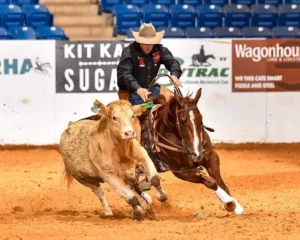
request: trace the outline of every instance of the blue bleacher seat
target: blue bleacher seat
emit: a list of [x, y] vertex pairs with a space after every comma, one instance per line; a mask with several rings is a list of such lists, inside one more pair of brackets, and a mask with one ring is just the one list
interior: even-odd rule
[[22, 8], [23, 12], [27, 15], [25, 15], [25, 19], [26, 25], [34, 28], [42, 26], [52, 26], [53, 24], [53, 16], [49, 11], [47, 7], [43, 5], [37, 5], [39, 4], [35, 5], [23, 5]]
[[0, 28], [0, 40], [3, 40], [11, 38], [10, 37], [6, 29], [1, 27]]
[[196, 14], [195, 9], [193, 6], [177, 4], [178, 5], [172, 5], [169, 9], [170, 14], [171, 18], [171, 25], [172, 27], [176, 27], [184, 29], [187, 27], [195, 27], [196, 25]]
[[150, 1], [148, 0], [124, 0], [124, 4], [127, 5], [127, 4], [131, 5], [135, 5], [141, 7], [143, 5], [149, 4]]
[[22, 5], [26, 4], [30, 4], [34, 5], [39, 4], [39, 0], [11, 0], [11, 3], [17, 5], [21, 6]]
[[216, 38], [240, 38], [242, 37], [242, 33], [240, 29], [239, 28], [231, 27], [216, 27], [214, 30], [214, 34]]
[[300, 38], [300, 29], [296, 27], [295, 27], [277, 26], [272, 29], [273, 34], [273, 38]]
[[242, 29], [242, 31], [243, 37], [248, 38], [272, 38], [272, 33], [270, 29], [269, 28], [259, 27], [246, 27]]
[[203, 4], [204, 2], [204, 4], [213, 5], [217, 5], [222, 7], [228, 4], [229, 2], [229, 0], [204, 0]]
[[156, 30], [159, 31], [165, 30], [164, 38], [185, 38], [185, 35], [183, 29], [174, 27], [170, 27], [166, 28], [165, 27], [161, 27]]
[[257, 2], [255, 1], [257, 0], [231, 0], [231, 4], [235, 4], [238, 5], [236, 4], [245, 5], [249, 7]]
[[24, 27], [12, 27], [8, 29], [8, 31], [13, 40], [14, 39], [21, 39], [25, 40], [26, 39], [36, 39], [36, 34], [34, 29], [30, 27], [22, 26]]
[[196, 8], [198, 6], [202, 4], [202, 0], [178, 0], [178, 4], [186, 5], [184, 4], [192, 6]]
[[269, 28], [273, 27], [277, 25], [277, 10], [275, 6], [271, 5], [258, 4], [256, 5], [252, 5], [251, 9], [252, 17], [252, 26], [256, 26], [269, 27]]
[[62, 28], [54, 26], [43, 26], [35, 29], [36, 31], [36, 35], [37, 39], [58, 40], [69, 40], [69, 39], [65, 34]]
[[163, 5], [168, 7], [177, 3], [176, 2], [175, 0], [150, 0], [150, 3], [156, 5]]
[[132, 35], [131, 29], [136, 32], [139, 32], [139, 28], [141, 27], [133, 27], [129, 29], [128, 28], [126, 35], [127, 38], [134, 38], [133, 33]]
[[104, 10], [104, 12], [111, 13], [114, 6], [119, 5], [123, 3], [123, 0], [100, 0], [102, 1], [98, 1], [98, 13], [101, 14]]
[[24, 20], [24, 13], [22, 13], [21, 9], [19, 6], [15, 5], [10, 5], [2, 4], [4, 5], [0, 5], [0, 11], [1, 21], [1, 25], [6, 28], [10, 27], [19, 26], [23, 26]]
[[285, 4], [296, 4], [300, 5], [300, 0], [285, 0]]
[[300, 27], [300, 5], [292, 4], [282, 4], [284, 5], [279, 5], [278, 7], [279, 25], [282, 26], [289, 26]]
[[213, 31], [209, 28], [202, 27], [200, 28], [186, 28], [185, 30], [185, 34], [186, 38], [213, 38], [214, 36]]
[[234, 27], [241, 28], [245, 27], [250, 26], [250, 17], [251, 15], [248, 6], [244, 5], [237, 4], [234, 4], [230, 5], [225, 5], [223, 9], [223, 10], [225, 17], [225, 26], [230, 27]]
[[10, 4], [12, 2], [9, 0], [0, 0], [0, 4]]
[[198, 21], [198, 27], [210, 27], [208, 28], [220, 27], [222, 26], [223, 18], [223, 12], [221, 7], [217, 5], [209, 5], [203, 4], [205, 5], [201, 5], [196, 8], [196, 12]]
[[168, 27], [169, 25], [169, 12], [167, 7], [162, 5], [143, 5], [141, 8], [141, 10], [143, 14], [143, 22], [148, 23], [150, 23], [151, 22], [155, 28], [162, 27]]
[[277, 6], [283, 3], [283, 0], [257, 0], [257, 4], [265, 4]]
[[142, 14], [139, 7], [138, 6], [130, 5], [116, 5], [112, 11], [115, 16], [114, 23], [115, 24], [114, 35], [115, 36], [118, 34], [126, 34], [128, 29], [134, 27], [139, 27], [141, 24], [142, 18]]

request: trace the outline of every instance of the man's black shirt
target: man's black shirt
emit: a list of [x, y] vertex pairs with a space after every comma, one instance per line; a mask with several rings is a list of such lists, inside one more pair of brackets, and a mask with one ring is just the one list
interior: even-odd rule
[[152, 51], [148, 54], [144, 53], [140, 47], [139, 43], [135, 42], [123, 49], [123, 50], [117, 70], [118, 86], [120, 90], [126, 90], [132, 93], [136, 92], [138, 88], [148, 88], [152, 80], [157, 74], [161, 64], [164, 64], [169, 71], [171, 75], [175, 75], [179, 78], [182, 73], [179, 62], [176, 60], [168, 49], [159, 44], [154, 45]]

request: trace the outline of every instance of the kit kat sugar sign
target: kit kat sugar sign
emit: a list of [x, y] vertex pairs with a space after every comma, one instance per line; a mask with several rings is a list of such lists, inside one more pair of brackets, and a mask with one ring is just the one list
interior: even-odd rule
[[273, 39], [269, 40], [236, 40], [232, 41], [232, 92], [267, 92], [290, 91], [300, 91], [300, 40], [294, 39]]
[[118, 91], [117, 80], [117, 66], [123, 50], [129, 43], [119, 41], [111, 42], [76, 42], [56, 41], [56, 93], [81, 93], [104, 92], [114, 92]]

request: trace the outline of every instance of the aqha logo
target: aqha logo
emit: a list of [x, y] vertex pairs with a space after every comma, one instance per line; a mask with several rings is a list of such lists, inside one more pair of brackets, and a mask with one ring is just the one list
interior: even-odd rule
[[300, 47], [298, 46], [281, 46], [277, 43], [275, 46], [257, 47], [251, 47], [246, 45], [248, 44], [236, 44], [235, 47], [236, 57], [239, 58], [248, 58], [253, 59], [251, 60], [255, 62], [259, 62], [263, 59], [284, 58], [299, 58], [300, 54]]
[[42, 61], [37, 57], [33, 62], [30, 58], [20, 59], [11, 59], [7, 58], [3, 59], [0, 60], [0, 75], [23, 75], [31, 71], [32, 70], [37, 73], [45, 75], [49, 75], [49, 70], [53, 68], [52, 67], [50, 63]]

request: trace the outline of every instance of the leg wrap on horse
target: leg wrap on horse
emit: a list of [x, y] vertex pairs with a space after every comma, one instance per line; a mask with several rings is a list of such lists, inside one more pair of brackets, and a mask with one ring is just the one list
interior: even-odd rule
[[218, 187], [216, 191], [214, 191], [214, 192], [220, 200], [222, 203], [226, 203], [231, 202], [233, 201], [231, 196], [228, 195], [222, 188]]

